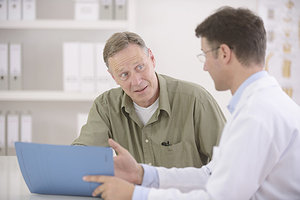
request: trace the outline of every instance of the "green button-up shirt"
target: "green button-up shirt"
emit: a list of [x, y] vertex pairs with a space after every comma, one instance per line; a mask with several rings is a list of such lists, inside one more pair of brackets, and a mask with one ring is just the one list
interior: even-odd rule
[[[96, 98], [89, 113], [87, 123], [82, 127], [80, 136], [72, 143], [76, 145], [108, 146], [108, 138], [112, 138], [128, 150], [139, 163], [145, 163], [157, 166], [172, 167], [190, 167], [188, 166], [200, 167], [208, 162], [212, 157], [212, 152], [213, 146], [217, 145], [223, 128], [225, 123], [225, 119], [223, 113], [214, 99], [205, 89], [196, 84], [179, 80], [163, 75], [157, 74], [160, 89], [159, 104], [158, 108], [145, 126], [136, 114], [131, 98], [120, 88], [111, 89]], [[162, 142], [169, 142], [170, 146], [162, 145]]]

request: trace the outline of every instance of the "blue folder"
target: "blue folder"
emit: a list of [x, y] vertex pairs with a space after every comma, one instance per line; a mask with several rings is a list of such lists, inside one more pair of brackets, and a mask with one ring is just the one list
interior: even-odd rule
[[114, 174], [113, 156], [112, 149], [108, 147], [82, 146], [53, 145], [30, 143], [16, 142], [15, 145], [18, 162], [25, 181], [31, 193], [45, 194], [62, 195], [91, 196], [94, 189], [100, 185], [99, 183], [92, 183], [83, 181], [82, 177], [86, 175], [104, 175], [113, 176]]

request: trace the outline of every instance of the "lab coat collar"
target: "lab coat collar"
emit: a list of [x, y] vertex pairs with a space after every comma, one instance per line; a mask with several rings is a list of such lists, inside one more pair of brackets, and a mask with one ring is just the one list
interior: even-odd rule
[[238, 103], [243, 93], [247, 87], [257, 80], [261, 78], [269, 76], [267, 75], [269, 74], [265, 71], [261, 71], [252, 75], [241, 84], [233, 96], [228, 106], [227, 107], [230, 113], [232, 114], [235, 110], [236, 106]]

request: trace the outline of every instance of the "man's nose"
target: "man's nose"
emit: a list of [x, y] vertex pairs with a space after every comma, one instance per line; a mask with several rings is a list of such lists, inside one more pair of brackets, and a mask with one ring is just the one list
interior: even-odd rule
[[136, 73], [134, 73], [133, 75], [132, 73], [131, 80], [131, 84], [134, 85], [139, 85], [140, 84], [142, 80], [140, 74]]

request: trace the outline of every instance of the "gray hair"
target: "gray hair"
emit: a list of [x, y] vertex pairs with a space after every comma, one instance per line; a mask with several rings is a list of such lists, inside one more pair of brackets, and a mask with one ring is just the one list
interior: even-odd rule
[[148, 50], [144, 41], [138, 34], [131, 32], [116, 32], [118, 33], [114, 33], [107, 41], [104, 48], [103, 54], [103, 58], [106, 65], [108, 68], [108, 58], [112, 57], [113, 56], [120, 51], [126, 48], [130, 44], [135, 44], [139, 46], [145, 50], [145, 52], [149, 52], [146, 50]]

